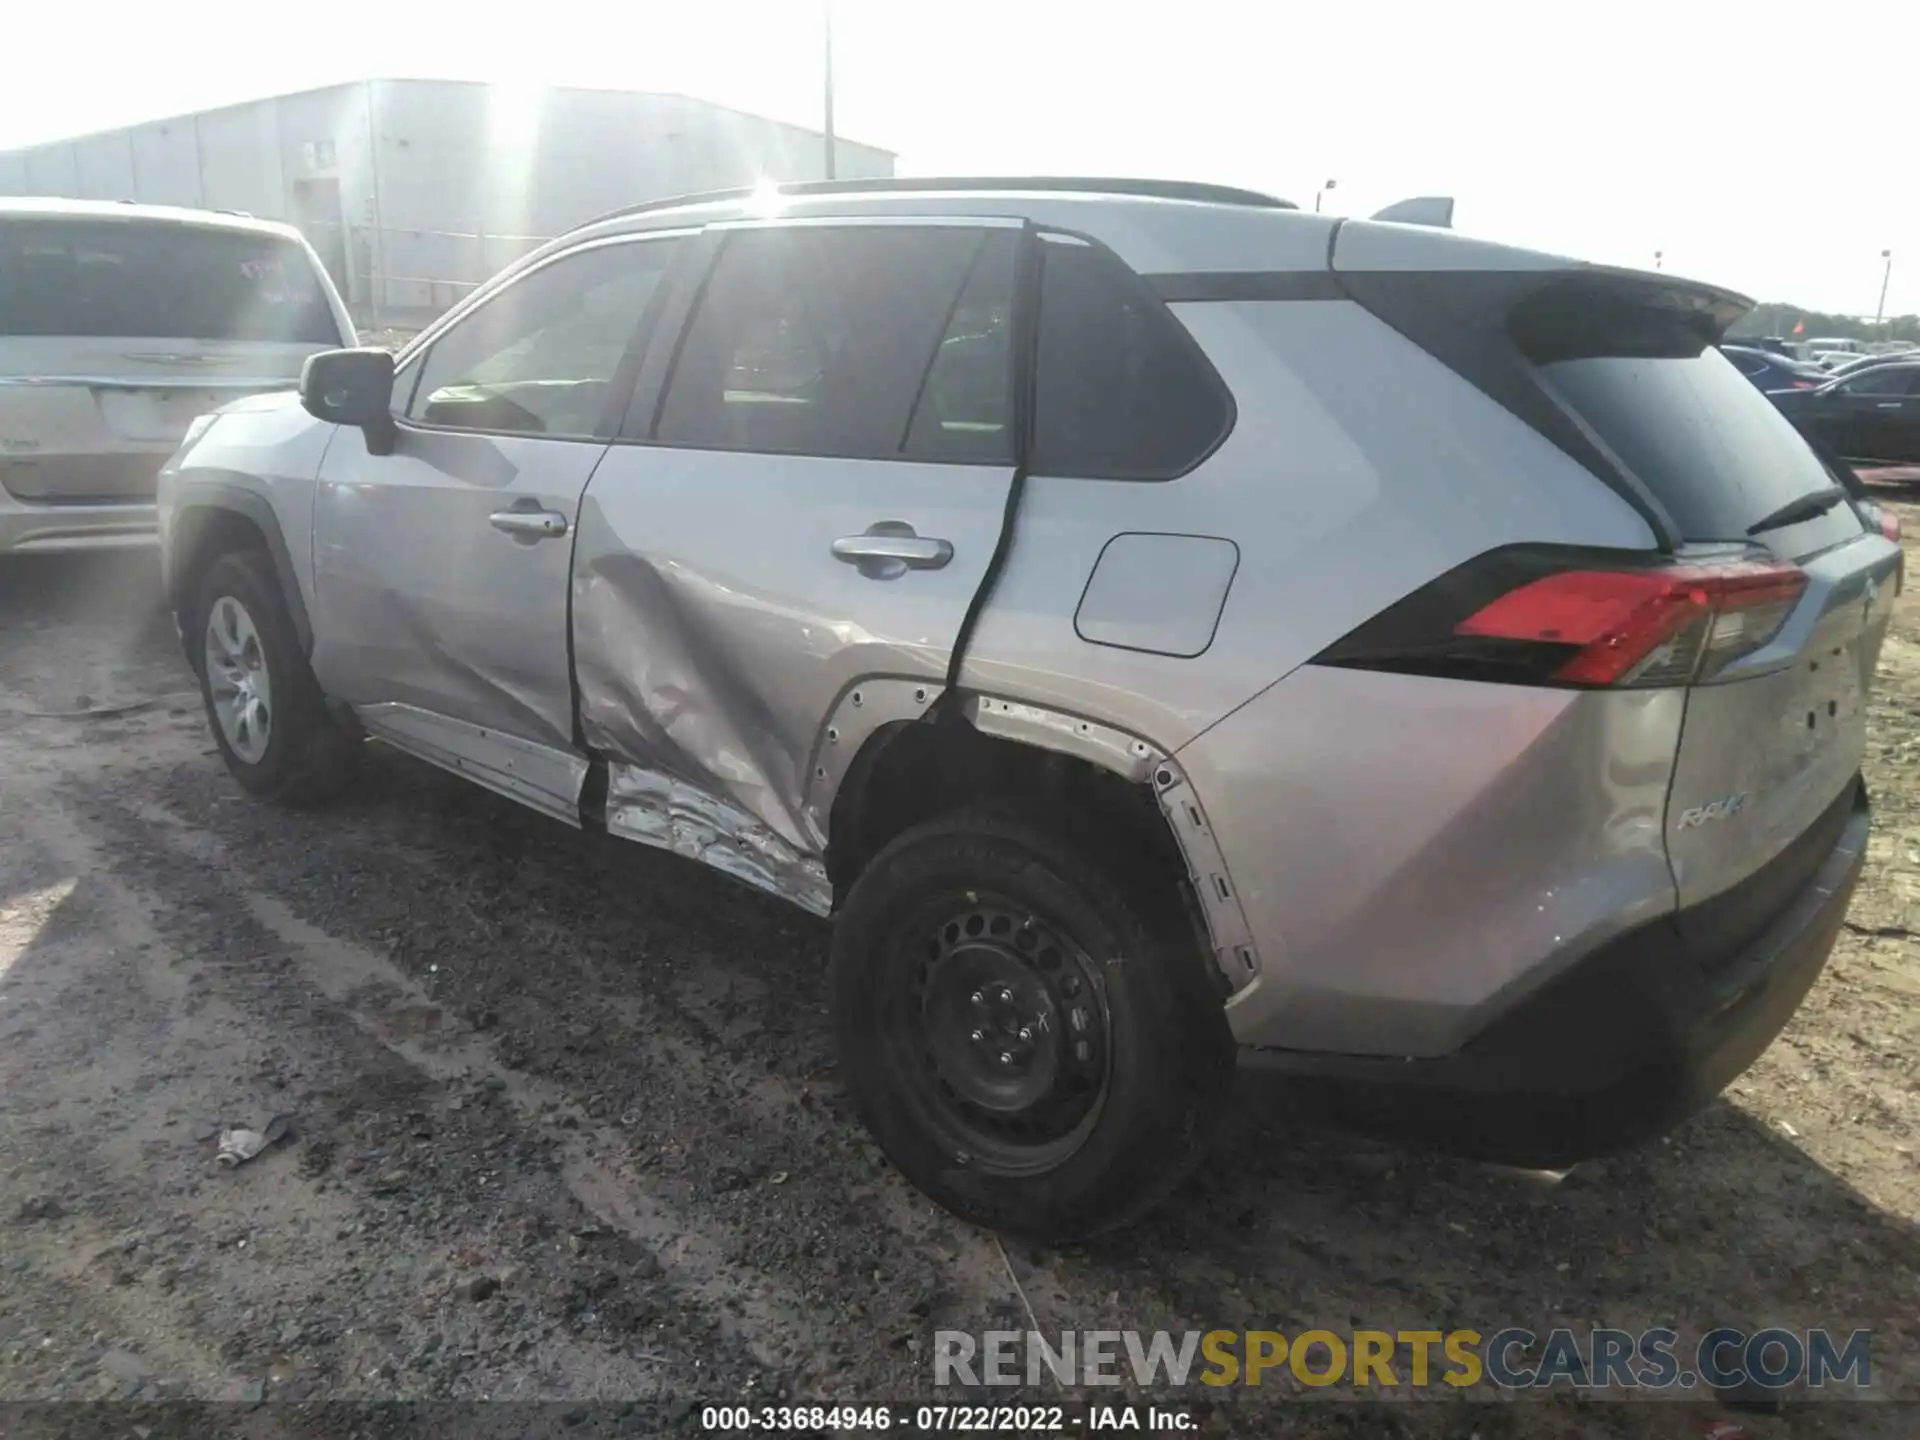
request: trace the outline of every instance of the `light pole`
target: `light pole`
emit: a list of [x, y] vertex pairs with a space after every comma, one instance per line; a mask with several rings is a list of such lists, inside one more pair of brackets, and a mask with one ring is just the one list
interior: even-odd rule
[[1653, 252], [1656, 271], [1663, 270], [1663, 264], [1664, 250], [1657, 250]]
[[1327, 179], [1320, 191], [1316, 192], [1314, 207], [1315, 213], [1321, 213], [1322, 200], [1325, 193], [1337, 188], [1337, 179]]
[[824, 0], [823, 9], [824, 53], [824, 171], [826, 180], [836, 179], [836, 149], [834, 125], [834, 74], [832, 34], [832, 0]]
[[1892, 253], [1890, 249], [1882, 249], [1881, 257], [1885, 263], [1883, 271], [1883, 280], [1876, 312], [1875, 323], [1878, 327], [1883, 321], [1886, 298], [1890, 277]]

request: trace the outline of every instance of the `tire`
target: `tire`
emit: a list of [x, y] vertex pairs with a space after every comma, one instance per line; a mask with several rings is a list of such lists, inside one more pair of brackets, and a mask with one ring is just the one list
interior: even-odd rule
[[983, 805], [941, 817], [904, 832], [883, 850], [857, 879], [835, 924], [831, 981], [840, 1061], [856, 1110], [887, 1155], [913, 1184], [955, 1215], [985, 1226], [1057, 1243], [1125, 1225], [1166, 1196], [1202, 1157], [1232, 1086], [1234, 1045], [1190, 935], [1156, 934], [1136, 898], [1080, 847], [1019, 810]]
[[[223, 553], [209, 566], [195, 601], [188, 633], [209, 725], [226, 767], [244, 789], [259, 799], [289, 804], [315, 804], [334, 796], [351, 781], [359, 751], [359, 735], [330, 712], [300, 645], [270, 561], [262, 551], [242, 550]], [[261, 702], [250, 723], [231, 733], [235, 699], [243, 690]]]

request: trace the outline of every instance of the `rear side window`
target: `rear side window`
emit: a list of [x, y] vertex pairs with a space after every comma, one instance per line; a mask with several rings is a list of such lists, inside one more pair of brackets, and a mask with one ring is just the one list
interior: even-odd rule
[[911, 458], [1005, 464], [1013, 460], [1013, 384], [1014, 372], [1013, 304], [1019, 255], [1015, 232], [994, 232], [984, 240], [929, 367], [910, 424], [905, 451]]
[[1042, 249], [1034, 446], [1030, 469], [1040, 475], [1123, 480], [1173, 479], [1191, 469], [1217, 445], [1231, 423], [1232, 409], [1225, 388], [1186, 330], [1118, 259], [1103, 249], [1064, 237], [1049, 237]]
[[1011, 230], [945, 226], [795, 226], [740, 231], [727, 238], [685, 338], [664, 398], [654, 437], [662, 443], [697, 448], [879, 459], [917, 458], [988, 462], [1010, 457], [1010, 318], [1012, 289]]
[[274, 236], [169, 223], [31, 218], [0, 222], [0, 335], [282, 342], [337, 346], [343, 339], [321, 283], [304, 247]]
[[[1583, 358], [1548, 364], [1540, 369], [1561, 397], [1655, 495], [1687, 540], [1745, 540], [1749, 526], [1795, 498], [1829, 487], [1834, 481], [1810, 448], [1770, 400], [1713, 349], [1689, 358]], [[1842, 504], [1816, 520], [1768, 533], [1764, 538], [1788, 554], [1806, 554], [1860, 534], [1860, 525], [1850, 508]]]

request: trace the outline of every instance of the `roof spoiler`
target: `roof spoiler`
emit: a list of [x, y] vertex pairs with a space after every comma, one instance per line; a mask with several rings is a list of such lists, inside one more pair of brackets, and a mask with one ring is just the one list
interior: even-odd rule
[[1454, 204], [1453, 197], [1419, 197], [1400, 201], [1370, 216], [1371, 220], [1451, 229]]

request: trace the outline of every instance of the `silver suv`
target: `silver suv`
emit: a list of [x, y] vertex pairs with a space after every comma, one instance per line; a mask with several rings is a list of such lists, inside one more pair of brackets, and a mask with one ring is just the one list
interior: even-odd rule
[[95, 549], [154, 545], [156, 476], [196, 417], [246, 393], [294, 387], [307, 355], [356, 342], [352, 322], [316, 255], [294, 228], [225, 213], [129, 204], [52, 199], [0, 200], [0, 551]]
[[1332, 219], [1237, 190], [1111, 182], [885, 181], [642, 206], [569, 233], [497, 278], [399, 354], [344, 350], [309, 361], [300, 395], [246, 400], [199, 424], [161, 479], [167, 584], [227, 767], [256, 796], [307, 802], [338, 788], [366, 734], [552, 815], [700, 861], [835, 921], [831, 984], [845, 1080], [871, 1131], [915, 1185], [980, 1223], [1061, 1237], [1120, 1223], [1166, 1193], [1201, 1153], [1237, 1067], [1281, 1073], [1356, 1124], [1477, 1157], [1556, 1166], [1655, 1134], [1719, 1092], [1781, 1029], [1825, 963], [1862, 860], [1868, 817], [1859, 773], [1868, 693], [1902, 555], [1777, 411], [1713, 347], [1746, 302], [1674, 277], [1597, 268], [1410, 225]]

